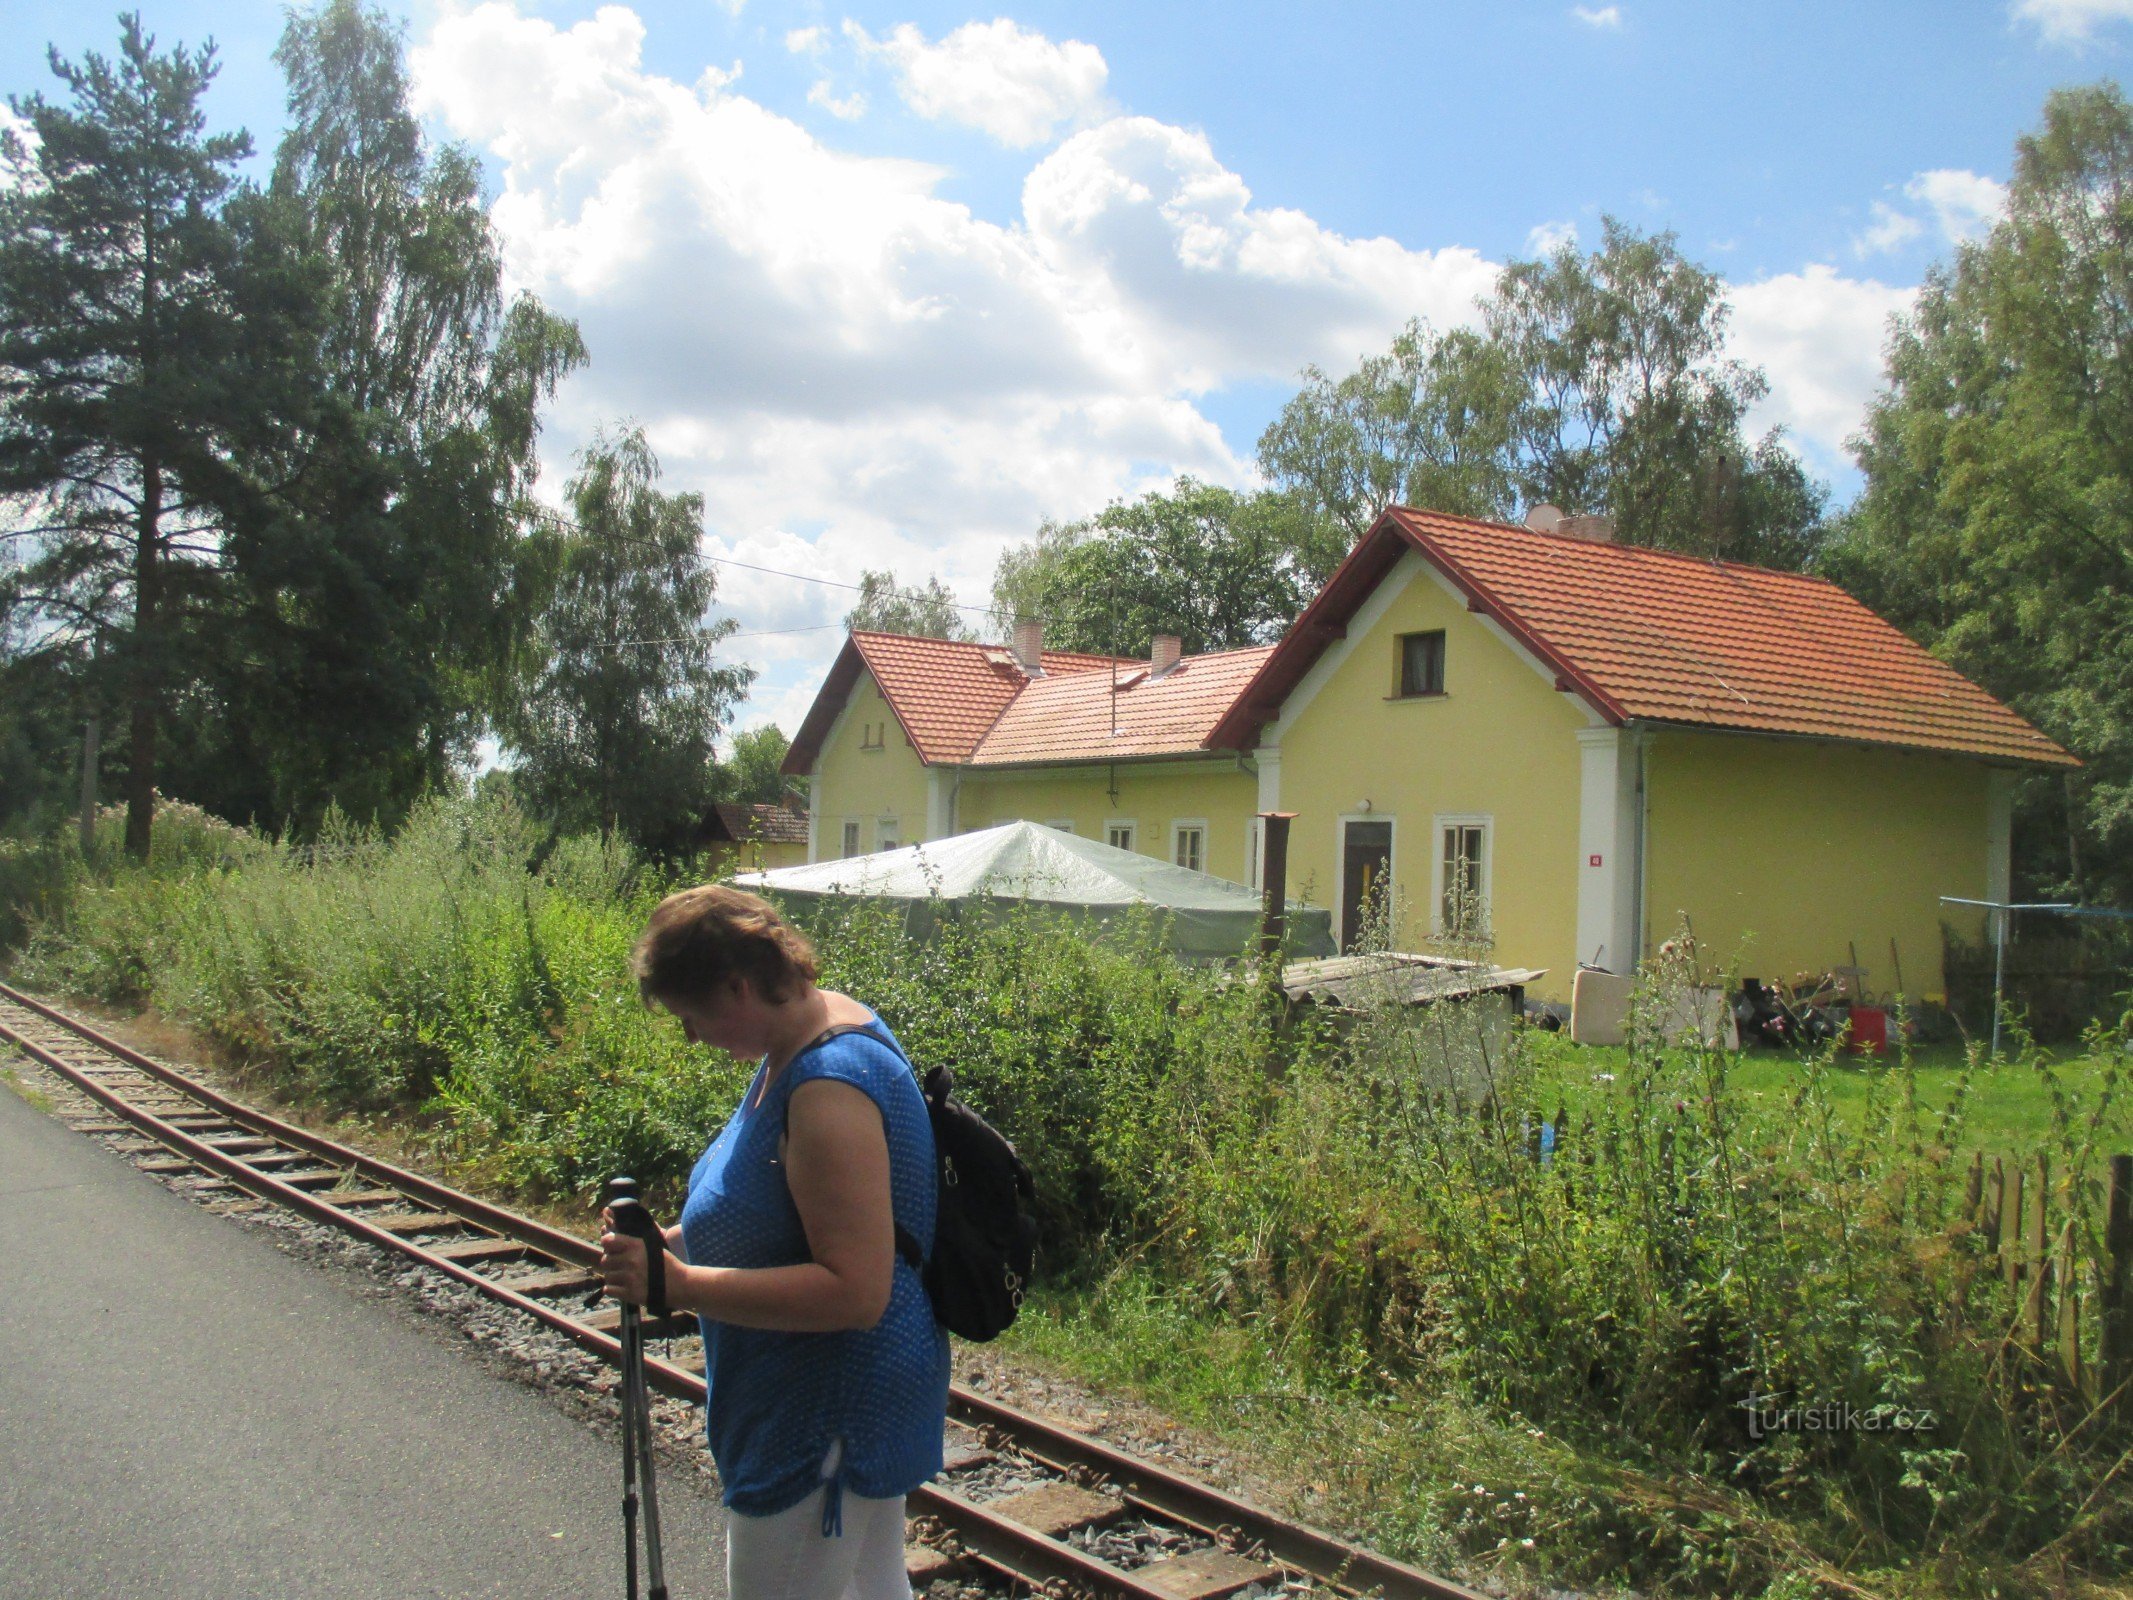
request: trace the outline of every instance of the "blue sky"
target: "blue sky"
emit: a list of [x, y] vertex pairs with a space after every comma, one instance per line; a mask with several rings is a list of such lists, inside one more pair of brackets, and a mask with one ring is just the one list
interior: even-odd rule
[[[647, 425], [675, 486], [704, 491], [711, 553], [836, 579], [886, 564], [913, 582], [932, 572], [982, 602], [997, 554], [1048, 517], [1076, 516], [1180, 473], [1247, 483], [1254, 440], [1308, 362], [1341, 369], [1384, 344], [1407, 315], [1458, 322], [1503, 261], [1571, 231], [1591, 243], [1603, 213], [1667, 230], [1732, 285], [1736, 353], [1767, 370], [1773, 392], [1758, 421], [1786, 427], [1812, 467], [1848, 496], [1857, 483], [1841, 445], [1874, 387], [1885, 322], [1955, 239], [1990, 225], [2019, 135], [2053, 86], [2119, 76], [2133, 33], [2133, 0], [1999, 0], [1978, 4], [1481, 4], [1316, 8], [1208, 4], [836, 5], [774, 2], [421, 4], [405, 16], [421, 103], [434, 128], [484, 155], [512, 279], [582, 322], [594, 361], [557, 404], [546, 440], [554, 484], [593, 428], [627, 417]], [[731, 647], [763, 672], [744, 718], [795, 726], [835, 644], [841, 592], [728, 568], [721, 596], [752, 637]], [[277, 5], [144, 4], [162, 40], [216, 38], [225, 64], [210, 113], [270, 146], [281, 119]], [[44, 47], [110, 49], [112, 13], [15, 0], [0, 35], [0, 89], [45, 87]]]

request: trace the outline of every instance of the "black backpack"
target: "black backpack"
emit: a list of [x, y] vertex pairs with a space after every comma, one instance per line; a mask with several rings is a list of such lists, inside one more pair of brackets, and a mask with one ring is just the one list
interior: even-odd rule
[[[939, 1323], [950, 1332], [975, 1343], [994, 1339], [1016, 1320], [1032, 1272], [1038, 1231], [1031, 1174], [1009, 1141], [952, 1093], [953, 1073], [946, 1066], [934, 1066], [922, 1083], [936, 1150], [937, 1196], [934, 1250], [929, 1262], [919, 1241], [899, 1223], [895, 1229], [896, 1249], [920, 1274]], [[841, 1033], [865, 1030], [858, 1024], [830, 1028], [808, 1047]]]

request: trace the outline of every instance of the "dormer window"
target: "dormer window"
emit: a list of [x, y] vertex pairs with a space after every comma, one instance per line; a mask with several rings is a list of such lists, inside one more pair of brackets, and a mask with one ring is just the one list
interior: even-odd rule
[[1434, 696], [1444, 694], [1445, 633], [1442, 629], [1399, 635], [1397, 639], [1398, 655], [1398, 696], [1403, 697]]

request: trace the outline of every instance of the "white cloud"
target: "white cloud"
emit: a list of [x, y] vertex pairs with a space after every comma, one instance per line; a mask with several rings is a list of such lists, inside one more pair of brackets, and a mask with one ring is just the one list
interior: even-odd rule
[[1943, 236], [1952, 243], [1981, 238], [2006, 213], [2007, 187], [1993, 178], [1965, 170], [1937, 169], [1917, 174], [1905, 187], [1906, 196], [1929, 207]]
[[823, 26], [813, 25], [789, 30], [784, 37], [784, 44], [788, 52], [796, 54], [820, 54], [826, 45], [827, 33]]
[[1873, 224], [1854, 238], [1854, 249], [1860, 256], [1895, 251], [1923, 233], [1923, 224], [1910, 214], [1900, 211], [1881, 201], [1872, 204]]
[[2084, 41], [2101, 25], [2133, 19], [2133, 0], [2017, 0], [2011, 9], [2015, 20], [2035, 23], [2047, 39], [2063, 43]]
[[1546, 221], [1537, 225], [1528, 232], [1525, 246], [1532, 256], [1546, 258], [1554, 255], [1565, 246], [1575, 246], [1579, 239], [1579, 231], [1575, 221]]
[[[1147, 119], [1116, 119], [1074, 134], [1028, 172], [1019, 219], [995, 224], [936, 193], [943, 173], [921, 163], [833, 150], [802, 125], [718, 84], [687, 86], [644, 69], [640, 19], [614, 4], [567, 29], [493, 1], [443, 18], [412, 57], [419, 107], [482, 151], [500, 188], [492, 209], [511, 281], [582, 324], [593, 360], [558, 396], [544, 441], [553, 467], [601, 421], [641, 418], [675, 488], [703, 492], [711, 549], [764, 565], [846, 580], [888, 564], [912, 582], [934, 572], [964, 599], [984, 601], [998, 554], [1050, 516], [1076, 516], [1184, 473], [1239, 484], [1252, 474], [1197, 401], [1231, 384], [1289, 380], [1307, 362], [1345, 371], [1417, 313], [1444, 324], [1468, 321], [1495, 268], [1470, 249], [1423, 250], [1332, 233], [1299, 211], [1261, 207], [1200, 134]], [[751, 630], [833, 621], [850, 603], [840, 592], [723, 570], [720, 601]], [[813, 687], [838, 640], [830, 630], [737, 642], [764, 670], [757, 708]]]
[[[1239, 485], [1253, 474], [1199, 402], [1232, 386], [1289, 381], [1306, 362], [1345, 372], [1416, 314], [1443, 326], [1470, 322], [1497, 266], [1468, 248], [1429, 250], [1333, 233], [1299, 211], [1261, 206], [1200, 133], [1145, 118], [1114, 118], [1070, 136], [1027, 172], [1018, 218], [993, 223], [939, 194], [942, 172], [917, 162], [844, 153], [719, 81], [685, 85], [645, 70], [639, 18], [612, 4], [567, 30], [493, 1], [444, 18], [412, 57], [420, 107], [484, 153], [501, 189], [492, 209], [513, 290], [527, 288], [582, 325], [594, 360], [565, 386], [548, 418], [546, 488], [594, 426], [625, 416], [643, 420], [672, 486], [705, 495], [708, 551], [760, 566], [847, 581], [886, 565], [911, 583], [936, 574], [965, 601], [986, 601], [997, 556], [1048, 517], [1077, 516], [1185, 473]], [[1774, 387], [1756, 422], [1789, 426], [1820, 471], [1832, 470], [1879, 379], [1884, 323], [1913, 293], [1818, 267], [1734, 288], [1736, 354], [1767, 369]], [[763, 671], [744, 716], [793, 729], [838, 643], [846, 592], [721, 567], [720, 606], [754, 636], [729, 649]], [[1957, 203], [1959, 187], [1923, 189], [1918, 204]]]
[[1909, 309], [1916, 289], [1839, 276], [1833, 267], [1817, 264], [1796, 272], [1731, 286], [1733, 354], [1766, 370], [1772, 390], [1750, 421], [1757, 429], [1783, 424], [1819, 470], [1827, 472], [1844, 461], [1843, 442], [1859, 428], [1866, 406], [1882, 382], [1882, 355], [1890, 316]]
[[842, 98], [836, 97], [829, 79], [821, 79], [812, 84], [807, 96], [808, 102], [821, 107], [840, 120], [855, 120], [864, 115], [867, 105], [865, 93], [856, 91]]
[[[1935, 169], [1918, 173], [1903, 186], [1905, 198], [1931, 213], [1933, 225], [1941, 238], [1950, 243], [1969, 242], [1984, 236], [2005, 212], [2007, 193], [2005, 186], [1993, 178], [1962, 169]], [[1876, 200], [1872, 207], [1873, 223], [1854, 239], [1854, 248], [1861, 256], [1898, 250], [1924, 234], [1926, 224], [1918, 215]]]
[[894, 65], [902, 98], [919, 116], [975, 127], [1003, 145], [1022, 149], [1049, 141], [1063, 123], [1091, 120], [1101, 112], [1108, 69], [1100, 52], [1093, 45], [1071, 40], [1061, 44], [1000, 17], [989, 23], [970, 22], [931, 44], [913, 24], [902, 24], [877, 41], [856, 23], [846, 21], [845, 32], [864, 54], [882, 55]]
[[1580, 4], [1572, 8], [1571, 14], [1582, 23], [1597, 29], [1620, 29], [1623, 21], [1620, 8], [1614, 4], [1594, 9]]

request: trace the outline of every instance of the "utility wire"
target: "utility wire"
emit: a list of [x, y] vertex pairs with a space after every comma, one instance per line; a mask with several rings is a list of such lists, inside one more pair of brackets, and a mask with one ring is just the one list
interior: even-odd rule
[[613, 649], [637, 646], [656, 646], [695, 643], [707, 640], [714, 645], [729, 640], [843, 629], [843, 622], [801, 626], [741, 631], [712, 635], [710, 630], [694, 634], [670, 638], [653, 638], [594, 641], [589, 648]]
[[[701, 558], [714, 565], [731, 567], [789, 580], [836, 588], [852, 592], [865, 592], [863, 584], [786, 571], [728, 557], [705, 555]], [[546, 506], [539, 508], [538, 515], [560, 526], [587, 537], [598, 537], [570, 518]], [[996, 606], [977, 605], [951, 599], [946, 602], [952, 609], [990, 617], [997, 615]], [[907, 587], [891, 589], [891, 594], [931, 600], [938, 597], [931, 591]], [[762, 630], [766, 632], [792, 632], [801, 630]], [[1045, 618], [1032, 618], [1041, 622], [1050, 622]]]

